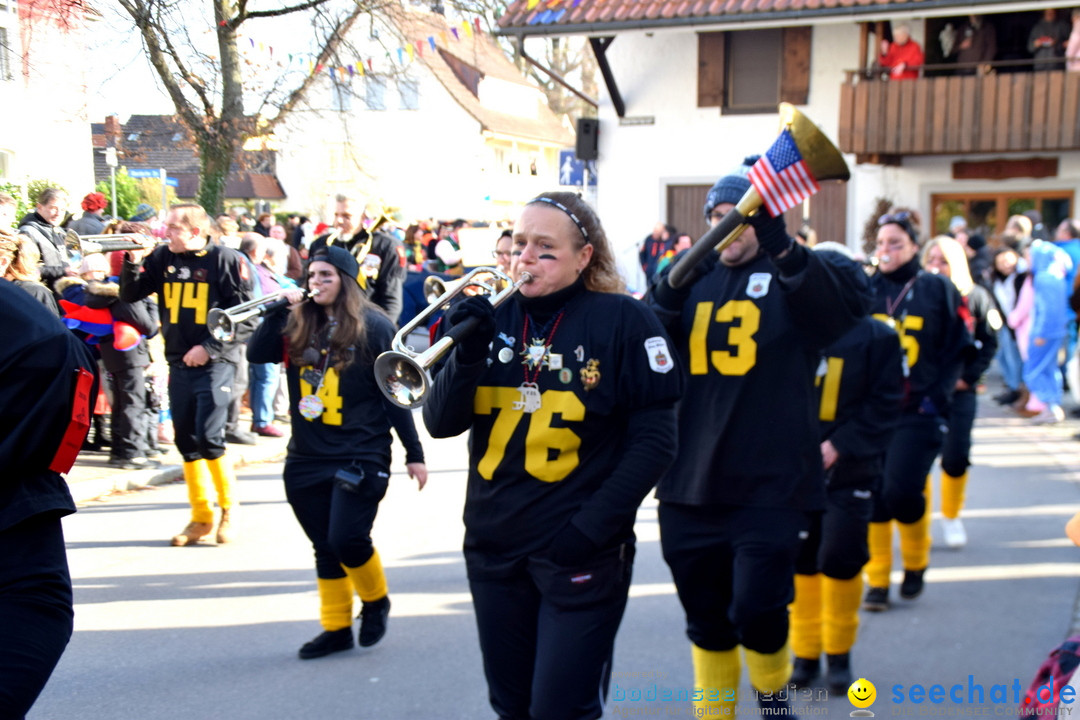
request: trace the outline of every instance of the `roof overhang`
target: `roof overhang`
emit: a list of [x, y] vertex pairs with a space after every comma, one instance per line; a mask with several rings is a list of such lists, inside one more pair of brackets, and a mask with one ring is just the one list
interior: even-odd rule
[[720, 15], [660, 18], [640, 18], [635, 20], [566, 24], [556, 22], [515, 25], [497, 28], [494, 34], [514, 37], [583, 35], [596, 36], [607, 36], [626, 31], [648, 30], [652, 31], [677, 30], [691, 27], [708, 30], [756, 29], [797, 25], [830, 25], [857, 22], [872, 22], [916, 18], [943, 17], [973, 14], [992, 14], [1025, 11], [1041, 11], [1051, 5], [1044, 0], [1008, 0], [973, 3], [968, 0], [922, 0], [881, 3], [854, 4], [851, 0], [835, 7], [821, 7], [810, 9], [750, 12]]

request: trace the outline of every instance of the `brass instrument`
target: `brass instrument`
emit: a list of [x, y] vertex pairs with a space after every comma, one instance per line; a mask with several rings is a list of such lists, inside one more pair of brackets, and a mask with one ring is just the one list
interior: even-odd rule
[[[494, 295], [507, 285], [508, 278], [501, 274], [491, 274], [491, 281], [480, 281], [472, 277], [467, 285], [464, 284], [465, 277], [451, 281], [447, 281], [437, 275], [430, 275], [424, 279], [423, 286], [424, 296], [429, 305], [435, 303], [439, 297], [461, 288], [462, 292], [466, 292], [466, 288], [474, 288], [482, 291], [489, 295]], [[466, 294], [478, 294], [474, 291]], [[485, 273], [477, 273], [478, 276]]]
[[[682, 287], [692, 281], [697, 274], [693, 271], [710, 252], [720, 252], [738, 238], [748, 224], [745, 220], [758, 211], [764, 200], [752, 185], [741, 198], [734, 209], [726, 214], [722, 220], [703, 235], [672, 268], [668, 276], [668, 283], [674, 288]], [[847, 181], [850, 177], [848, 168], [840, 152], [809, 118], [788, 103], [781, 103], [779, 107], [782, 128], [788, 129], [803, 159], [816, 181], [835, 180]]]
[[[268, 296], [262, 298], [254, 299], [227, 309], [215, 308], [210, 309], [207, 316], [207, 326], [212, 336], [217, 340], [224, 343], [232, 342], [235, 337], [236, 326], [248, 319], [266, 314], [289, 304], [288, 297]], [[305, 300], [318, 295], [319, 289], [309, 291], [305, 290]]]
[[477, 319], [470, 318], [456, 326], [422, 353], [417, 353], [404, 345], [404, 340], [413, 330], [425, 322], [428, 317], [440, 310], [455, 296], [463, 292], [468, 287], [481, 284], [474, 281], [474, 277], [481, 274], [489, 274], [506, 281], [508, 286], [488, 299], [496, 308], [532, 280], [532, 276], [524, 271], [515, 283], [497, 268], [481, 267], [469, 272], [398, 331], [392, 342], [392, 349], [379, 355], [374, 364], [374, 371], [377, 382], [384, 395], [398, 406], [409, 409], [419, 406], [425, 401], [432, 381], [429, 369], [447, 353], [458, 339], [474, 331]]
[[67, 230], [65, 234], [65, 246], [69, 251], [83, 256], [91, 254], [119, 251], [148, 250], [157, 245], [158, 240], [154, 237], [137, 233], [106, 234], [81, 236], [73, 230]]

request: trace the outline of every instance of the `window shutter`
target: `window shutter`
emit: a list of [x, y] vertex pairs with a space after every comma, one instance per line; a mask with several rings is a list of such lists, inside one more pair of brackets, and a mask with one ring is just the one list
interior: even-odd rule
[[810, 68], [811, 27], [789, 27], [783, 29], [783, 51], [780, 100], [797, 105], [804, 105], [808, 103]]
[[699, 33], [698, 64], [698, 107], [719, 107], [723, 104], [724, 98], [725, 63], [725, 32], [710, 32], [708, 33]]

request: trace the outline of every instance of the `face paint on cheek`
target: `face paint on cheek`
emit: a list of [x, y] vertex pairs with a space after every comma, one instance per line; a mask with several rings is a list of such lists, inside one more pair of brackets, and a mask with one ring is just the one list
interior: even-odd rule
[[554, 255], [550, 254], [542, 254], [538, 256], [539, 261], [540, 260], [554, 260], [558, 259]]

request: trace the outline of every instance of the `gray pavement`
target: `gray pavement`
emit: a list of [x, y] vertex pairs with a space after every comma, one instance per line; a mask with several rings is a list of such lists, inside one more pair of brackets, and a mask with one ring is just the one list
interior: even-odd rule
[[[463, 439], [424, 440], [432, 479], [421, 494], [399, 466], [375, 526], [375, 539], [386, 564], [393, 602], [390, 632], [379, 646], [306, 662], [296, 660], [296, 649], [319, 631], [310, 547], [283, 498], [279, 463], [254, 464], [240, 469], [239, 540], [228, 546], [167, 547], [167, 541], [187, 520], [186, 496], [182, 482], [93, 500], [65, 522], [76, 600], [76, 633], [30, 718], [490, 718], [460, 546], [466, 458]], [[934, 548], [925, 595], [880, 615], [863, 614], [853, 669], [877, 685], [876, 715], [1012, 715], [1014, 687], [1026, 688], [1046, 654], [1071, 631], [1080, 581], [1080, 552], [1063, 537], [1063, 523], [1080, 508], [1080, 443], [1071, 439], [1079, 423], [1034, 428], [983, 399], [976, 431], [975, 460], [964, 517], [970, 539], [963, 551]], [[693, 716], [688, 702], [662, 701], [663, 692], [683, 693], [694, 684], [681, 611], [660, 553], [654, 501], [649, 499], [638, 514], [639, 549], [629, 607], [619, 635], [608, 716]], [[795, 705], [800, 714], [847, 717], [851, 704], [820, 689], [814, 698], [800, 697]], [[961, 684], [963, 703], [913, 703], [908, 695], [912, 687]], [[1004, 686], [1008, 702], [994, 703], [993, 686]], [[272, 458], [271, 441], [262, 441], [254, 450]], [[742, 713], [753, 713], [744, 679]]]

